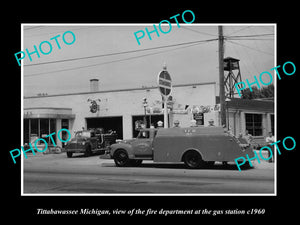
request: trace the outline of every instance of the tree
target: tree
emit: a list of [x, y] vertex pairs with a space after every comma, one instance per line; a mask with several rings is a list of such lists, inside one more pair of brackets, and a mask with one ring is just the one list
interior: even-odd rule
[[271, 84], [270, 85], [259, 88], [255, 87], [252, 87], [252, 91], [251, 92], [249, 88], [247, 88], [241, 91], [242, 93], [242, 99], [249, 99], [266, 98], [273, 98], [274, 96], [274, 86], [275, 85]]
[[275, 85], [271, 84], [270, 85], [262, 87], [260, 90], [260, 92], [261, 98], [269, 98], [274, 97], [274, 86]]

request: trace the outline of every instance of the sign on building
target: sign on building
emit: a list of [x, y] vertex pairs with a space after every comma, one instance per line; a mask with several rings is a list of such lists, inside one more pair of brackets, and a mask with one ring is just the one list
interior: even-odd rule
[[196, 120], [196, 125], [204, 125], [204, 113], [199, 113], [201, 112], [197, 113], [194, 113], [193, 116], [194, 120]]

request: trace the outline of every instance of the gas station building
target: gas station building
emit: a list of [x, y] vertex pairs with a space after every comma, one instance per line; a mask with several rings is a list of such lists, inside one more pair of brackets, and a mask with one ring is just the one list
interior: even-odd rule
[[[30, 142], [35, 137], [42, 138], [51, 133], [57, 132], [62, 128], [68, 129], [73, 136], [74, 131], [85, 129], [102, 127], [105, 131], [112, 130], [116, 131], [119, 139], [129, 139], [137, 136], [136, 125], [137, 121], [142, 121], [146, 118], [147, 127], [153, 126], [156, 127], [158, 121], [164, 121], [164, 115], [162, 97], [158, 87], [148, 87], [113, 90], [99, 90], [99, 82], [97, 78], [90, 80], [90, 92], [48, 95], [26, 96], [23, 100], [23, 144]], [[190, 126], [191, 120], [195, 119], [198, 126], [207, 126], [209, 120], [214, 120], [215, 126], [220, 126], [220, 107], [217, 94], [217, 86], [216, 82], [208, 82], [204, 83], [184, 84], [173, 85], [171, 94], [168, 100], [167, 106], [168, 110], [169, 127], [173, 127], [173, 120], [179, 120], [181, 128]], [[262, 137], [267, 135], [269, 131], [274, 131], [274, 101], [236, 99], [232, 99], [226, 102], [227, 121], [232, 133], [236, 135], [240, 133], [244, 133], [246, 129], [254, 136], [258, 137]], [[59, 146], [63, 145], [58, 138], [54, 137]]]

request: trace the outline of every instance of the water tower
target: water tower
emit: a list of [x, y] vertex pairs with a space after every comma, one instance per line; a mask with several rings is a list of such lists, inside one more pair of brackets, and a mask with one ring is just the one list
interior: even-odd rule
[[228, 71], [227, 75], [226, 72], [224, 74], [225, 94], [225, 98], [234, 98], [235, 95], [238, 95], [237, 90], [236, 92], [235, 84], [242, 82], [240, 70], [239, 61], [241, 60], [230, 57], [226, 57], [225, 59], [224, 57], [224, 71], [227, 71]]

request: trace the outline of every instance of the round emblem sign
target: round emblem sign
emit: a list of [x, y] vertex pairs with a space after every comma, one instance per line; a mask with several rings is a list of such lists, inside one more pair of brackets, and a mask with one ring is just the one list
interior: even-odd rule
[[163, 96], [169, 96], [171, 92], [172, 87], [170, 74], [165, 70], [164, 70], [160, 72], [158, 76], [158, 86], [160, 91]]
[[97, 105], [96, 101], [92, 101], [90, 107], [90, 112], [95, 113], [96, 113], [98, 109], [98, 105]]

